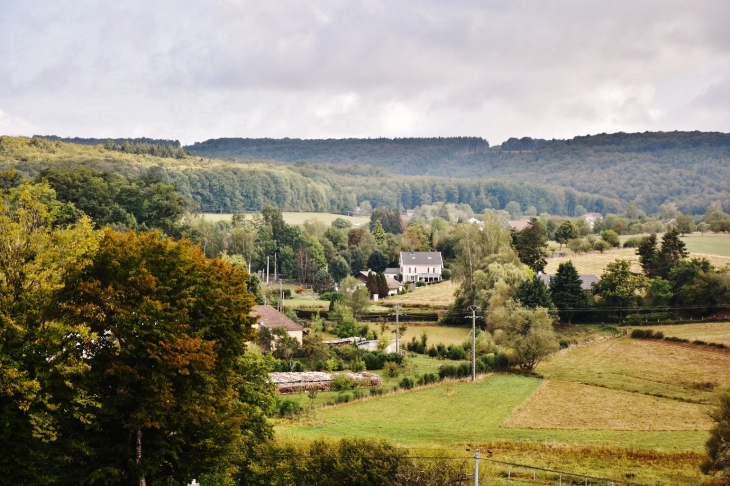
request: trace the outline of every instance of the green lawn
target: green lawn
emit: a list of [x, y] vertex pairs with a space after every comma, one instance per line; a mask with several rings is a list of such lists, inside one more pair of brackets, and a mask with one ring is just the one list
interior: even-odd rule
[[444, 382], [434, 386], [315, 411], [315, 417], [305, 423], [294, 422], [278, 425], [277, 436], [306, 438], [329, 437], [358, 437], [385, 438], [400, 444], [415, 446], [452, 445], [468, 443], [482, 443], [500, 440], [555, 441], [570, 444], [585, 444], [669, 450], [701, 450], [708, 433], [701, 431], [643, 431], [512, 429], [500, 427], [515, 408], [532, 394], [542, 382], [539, 378], [511, 375], [495, 375], [483, 379], [475, 385], [468, 382]]
[[705, 235], [692, 235], [679, 238], [685, 243], [688, 252], [692, 253], [730, 257], [730, 235], [718, 234], [707, 234]]

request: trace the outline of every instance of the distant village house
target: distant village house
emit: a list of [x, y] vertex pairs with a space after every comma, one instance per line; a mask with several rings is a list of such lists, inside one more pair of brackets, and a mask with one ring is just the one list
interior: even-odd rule
[[412, 250], [409, 252], [400, 252], [400, 272], [404, 282], [416, 282], [421, 281], [426, 283], [441, 281], [442, 277], [443, 262], [441, 252], [416, 252]]
[[603, 219], [603, 215], [600, 213], [596, 213], [592, 212], [590, 213], [585, 213], [585, 214], [581, 216], [585, 219], [589, 226], [591, 230], [593, 229], [596, 221], [599, 221]]
[[267, 305], [254, 305], [250, 314], [258, 319], [254, 325], [254, 329], [259, 329], [260, 326], [264, 326], [270, 329], [282, 328], [286, 330], [287, 334], [291, 337], [295, 338], [301, 345], [303, 341], [303, 326], [297, 323], [271, 306]]

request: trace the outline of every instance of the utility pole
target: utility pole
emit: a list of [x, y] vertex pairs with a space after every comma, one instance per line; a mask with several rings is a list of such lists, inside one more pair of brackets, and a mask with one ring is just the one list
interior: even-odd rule
[[267, 260], [266, 277], [266, 284], [268, 287], [269, 281], [270, 263], [270, 258], [271, 257], [267, 256]]
[[[475, 322], [477, 318], [481, 319], [483, 317], [476, 317], [476, 311], [481, 310], [479, 306], [472, 305], [467, 308], [472, 312], [471, 318], [472, 320], [472, 350], [471, 354], [472, 368], [471, 366], [472, 374], [472, 382], [476, 382], [476, 369], [475, 362], [476, 364], [475, 353]], [[464, 318], [468, 318], [468, 316]]]
[[475, 452], [475, 456], [474, 457], [475, 461], [474, 472], [474, 486], [478, 486], [479, 480], [479, 469], [480, 451], [478, 448]]
[[394, 315], [396, 319], [396, 353], [399, 353], [399, 316], [401, 315], [400, 310], [402, 306], [399, 304], [394, 305], [395, 311]]
[[276, 281], [278, 278], [277, 259], [277, 255], [275, 252], [275, 265], [274, 280]]
[[283, 312], [284, 310], [284, 300], [283, 285], [281, 280], [279, 280], [280, 286], [280, 312]]

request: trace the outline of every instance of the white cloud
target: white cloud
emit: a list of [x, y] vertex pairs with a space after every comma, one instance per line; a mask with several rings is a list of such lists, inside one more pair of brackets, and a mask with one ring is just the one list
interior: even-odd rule
[[10, 114], [34, 121], [34, 129], [42, 133], [98, 137], [143, 135], [194, 141], [223, 136], [332, 137], [478, 135], [497, 143], [511, 136], [564, 137], [596, 132], [689, 129], [730, 131], [727, 81], [730, 77], [730, 8], [721, 2], [626, 1], [608, 2], [536, 1], [450, 2], [432, 1], [408, 2], [319, 0], [312, 2], [207, 1], [185, 0], [106, 2], [99, 0], [44, 2], [37, 0], [15, 0], [0, 17], [0, 103]]

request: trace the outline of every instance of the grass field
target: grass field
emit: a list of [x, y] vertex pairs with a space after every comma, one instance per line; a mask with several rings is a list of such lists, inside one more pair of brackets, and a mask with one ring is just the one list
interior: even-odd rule
[[[401, 337], [403, 345], [414, 337], [419, 341], [423, 332], [428, 336], [427, 345], [442, 343], [446, 345], [455, 344], [460, 344], [466, 339], [471, 336], [471, 329], [464, 327], [451, 327], [428, 325], [416, 325], [406, 324], [407, 328], [405, 335]], [[386, 331], [386, 335], [394, 339], [395, 337], [395, 324], [390, 322]], [[380, 326], [371, 322], [370, 328], [374, 330], [379, 334], [381, 333]]]
[[328, 310], [330, 302], [322, 300], [309, 298], [292, 298], [288, 299], [285, 299], [284, 303], [286, 308], [301, 309], [315, 309]]
[[712, 389], [719, 384], [730, 382], [730, 354], [711, 350], [684, 347], [670, 343], [650, 340], [640, 340], [621, 337], [570, 350], [540, 364], [536, 371], [547, 378], [563, 381], [581, 382], [613, 389], [703, 403], [708, 402], [712, 396]]
[[655, 331], [659, 331], [668, 337], [676, 337], [693, 341], [700, 340], [705, 342], [720, 343], [730, 346], [730, 322], [720, 322], [704, 323], [700, 322], [695, 324], [672, 325], [660, 326], [650, 326], [646, 328]]
[[[315, 219], [323, 222], [329, 226], [336, 218], [342, 218], [351, 222], [352, 224], [359, 223], [363, 226], [368, 225], [370, 221], [369, 217], [359, 217], [342, 215], [330, 213], [300, 212], [283, 212], [282, 214], [285, 222], [290, 225], [295, 225], [302, 226], [306, 220]], [[218, 221], [231, 221], [232, 213], [202, 213], [206, 220], [215, 222]]]
[[704, 405], [678, 402], [673, 400], [576, 383], [552, 381], [546, 381], [530, 398], [516, 409], [505, 423], [505, 427], [538, 429], [631, 430], [708, 430], [711, 424], [707, 415], [708, 407]]
[[704, 234], [706, 235], [696, 234], [679, 238], [685, 243], [687, 250], [691, 253], [709, 255], [717, 255], [730, 258], [730, 235], [720, 234]]
[[701, 451], [706, 435], [705, 431], [634, 431], [600, 430], [536, 429], [502, 427], [514, 409], [528, 398], [543, 383], [539, 378], [511, 375], [495, 375], [481, 379], [476, 385], [467, 382], [443, 382], [433, 386], [396, 394], [324, 409], [316, 412], [314, 419], [306, 422], [280, 423], [277, 427], [277, 436], [310, 438], [325, 437], [380, 437], [401, 444], [430, 447], [471, 443], [484, 443], [502, 440], [516, 441], [523, 440], [556, 442], [576, 444], [686, 451]]
[[595, 252], [578, 255], [570, 255], [566, 257], [556, 258], [548, 258], [544, 274], [555, 274], [559, 264], [571, 259], [579, 274], [593, 274], [599, 276], [603, 273], [606, 266], [617, 259], [629, 259], [632, 263], [631, 269], [635, 272], [641, 272], [641, 267], [635, 249], [628, 248], [626, 249], [617, 249], [609, 250], [603, 253]]
[[394, 296], [383, 302], [389, 305], [401, 304], [407, 306], [431, 307], [444, 308], [454, 302], [454, 293], [457, 288], [456, 284], [450, 280], [418, 288], [404, 295]]

